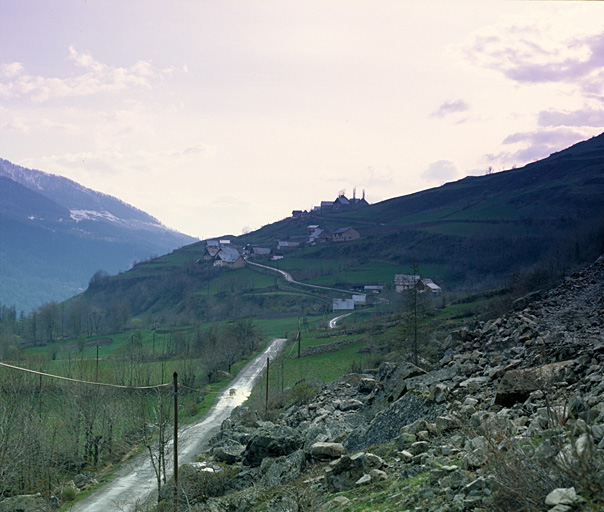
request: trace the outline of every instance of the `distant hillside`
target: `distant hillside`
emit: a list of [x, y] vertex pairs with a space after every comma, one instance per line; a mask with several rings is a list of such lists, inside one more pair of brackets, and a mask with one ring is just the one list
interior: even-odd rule
[[48, 301], [65, 299], [83, 290], [94, 273], [99, 270], [114, 273], [128, 269], [134, 261], [160, 255], [195, 241], [192, 237], [167, 229], [155, 218], [111, 196], [94, 191], [65, 178], [21, 167], [0, 158], [0, 302], [26, 310]]
[[[604, 134], [522, 168], [478, 177], [470, 177], [432, 189], [356, 209], [329, 213], [303, 212], [240, 237], [229, 237], [232, 245], [242, 250], [247, 246], [250, 257], [289, 272], [297, 281], [342, 289], [362, 289], [364, 285], [385, 285], [384, 296], [392, 291], [394, 274], [410, 272], [410, 263], [419, 261], [421, 273], [442, 287], [445, 296], [453, 292], [478, 292], [511, 286], [517, 294], [550, 285], [577, 266], [592, 262], [604, 249]], [[297, 288], [272, 274], [259, 274], [257, 267], [219, 268], [204, 258], [205, 243], [199, 242], [137, 266], [128, 272], [96, 282], [77, 300], [88, 308], [102, 306], [107, 310], [126, 309], [133, 314], [185, 322], [200, 318], [210, 321], [248, 316], [321, 314], [331, 308], [331, 298], [325, 293]], [[361, 237], [347, 242], [309, 242], [310, 226], [317, 225], [329, 233], [344, 227], [353, 227]], [[272, 261], [265, 256], [254, 256], [251, 246], [269, 249], [282, 260]], [[278, 242], [295, 241], [294, 248]], [[397, 296], [391, 295], [394, 308]]]
[[597, 257], [602, 244], [601, 232], [604, 217], [604, 133], [525, 167], [488, 175], [466, 178], [435, 188], [388, 200], [354, 211], [323, 214], [311, 212], [300, 218], [290, 218], [267, 226], [242, 238], [245, 242], [268, 245], [274, 240], [301, 239], [308, 233], [307, 225], [317, 225], [330, 231], [347, 226], [357, 229], [362, 235], [360, 239], [344, 244], [324, 243], [304, 250], [297, 255], [306, 259], [322, 258], [340, 258], [360, 261], [375, 260], [406, 265], [414, 259], [431, 268], [431, 273], [443, 280], [449, 288], [463, 286], [472, 287], [509, 278], [514, 272], [554, 257], [562, 268], [569, 260]]

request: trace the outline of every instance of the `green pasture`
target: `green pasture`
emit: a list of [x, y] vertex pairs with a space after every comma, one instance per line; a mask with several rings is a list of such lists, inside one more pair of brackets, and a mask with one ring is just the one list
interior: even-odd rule
[[316, 272], [323, 272], [327, 273], [342, 268], [351, 264], [351, 260], [342, 258], [321, 258], [303, 257], [307, 254], [310, 254], [316, 250], [314, 247], [307, 249], [302, 249], [298, 250], [294, 253], [286, 254], [283, 259], [271, 262], [267, 265], [276, 268], [290, 272], [294, 272], [302, 270], [312, 270]]
[[318, 379], [327, 383], [332, 382], [338, 379], [346, 373], [350, 372], [353, 362], [360, 362], [362, 367], [364, 362], [368, 360], [368, 354], [359, 354], [359, 350], [366, 344], [366, 340], [360, 340], [337, 351], [303, 357], [297, 360], [295, 351], [288, 359], [287, 357], [284, 362], [285, 387], [289, 387], [302, 380], [309, 379]]
[[[353, 364], [360, 364], [363, 368], [369, 361], [369, 355], [364, 353], [360, 355], [359, 350], [365, 346], [366, 340], [360, 338], [359, 341], [346, 346], [339, 350], [333, 352], [329, 352], [297, 358], [297, 347], [295, 343], [287, 347], [283, 358], [273, 362], [269, 374], [269, 387], [273, 390], [279, 389], [281, 385], [281, 378], [284, 378], [283, 388], [292, 387], [297, 383], [306, 380], [320, 380], [326, 383], [333, 382], [351, 371]], [[259, 383], [256, 387], [253, 394], [256, 398], [265, 393], [265, 377], [263, 377], [263, 383]], [[326, 338], [325, 342], [335, 341]]]
[[261, 273], [253, 270], [252, 268], [245, 267], [237, 269], [230, 269], [224, 272], [220, 272], [217, 276], [211, 279], [202, 289], [198, 290], [197, 294], [207, 296], [235, 290], [242, 291], [257, 290], [269, 288], [275, 285], [275, 277], [280, 278], [280, 276]]

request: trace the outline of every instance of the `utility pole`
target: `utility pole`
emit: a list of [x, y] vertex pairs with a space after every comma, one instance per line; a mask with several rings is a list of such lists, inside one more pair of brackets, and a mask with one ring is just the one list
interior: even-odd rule
[[265, 404], [265, 413], [268, 413], [268, 403], [269, 383], [269, 370], [270, 360], [268, 356], [267, 358], [266, 373], [266, 383]]
[[42, 416], [42, 367], [40, 367], [39, 386], [39, 413], [40, 419]]
[[301, 355], [301, 334], [300, 323], [300, 319], [298, 319], [298, 332], [297, 336], [298, 346], [298, 359], [300, 359]]
[[174, 434], [173, 447], [174, 469], [174, 482], [173, 505], [174, 512], [177, 512], [178, 508], [178, 375], [175, 371], [173, 375], [174, 401]]

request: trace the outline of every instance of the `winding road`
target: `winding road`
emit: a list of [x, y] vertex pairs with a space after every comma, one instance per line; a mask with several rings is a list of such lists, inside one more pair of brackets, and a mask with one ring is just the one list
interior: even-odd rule
[[264, 265], [250, 261], [246, 258], [244, 258], [245, 262], [250, 265], [270, 270], [276, 272], [280, 274], [284, 277], [287, 282], [298, 285], [318, 289], [329, 290], [347, 294], [352, 295], [356, 293], [349, 290], [345, 290], [339, 289], [323, 286], [306, 283], [294, 280], [290, 273], [280, 269], [266, 265]]
[[[244, 403], [250, 394], [256, 381], [265, 367], [267, 358], [274, 359], [283, 350], [286, 339], [274, 339], [260, 355], [246, 365], [223, 393], [217, 399], [216, 403], [204, 418], [197, 423], [186, 426], [179, 430], [178, 447], [178, 456], [179, 464], [194, 461], [214, 433], [231, 413], [234, 408]], [[112, 481], [100, 488], [88, 497], [73, 505], [69, 510], [73, 512], [128, 512], [134, 510], [137, 505], [156, 501], [157, 481], [147, 453], [141, 453], [123, 467]]]

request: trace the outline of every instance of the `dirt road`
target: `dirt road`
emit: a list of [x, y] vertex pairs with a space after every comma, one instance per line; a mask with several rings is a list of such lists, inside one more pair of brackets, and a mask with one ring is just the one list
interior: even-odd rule
[[[281, 352], [286, 339], [276, 339], [271, 341], [263, 353], [249, 363], [218, 398], [216, 404], [200, 422], [185, 427], [179, 430], [178, 456], [179, 464], [193, 461], [214, 433], [235, 407], [241, 405], [247, 398], [266, 364], [267, 356], [271, 361]], [[76, 504], [69, 510], [73, 512], [123, 512], [134, 511], [136, 504], [151, 503], [156, 500], [157, 482], [149, 459], [146, 454], [141, 454], [124, 466], [112, 481], [96, 491], [92, 495]]]

